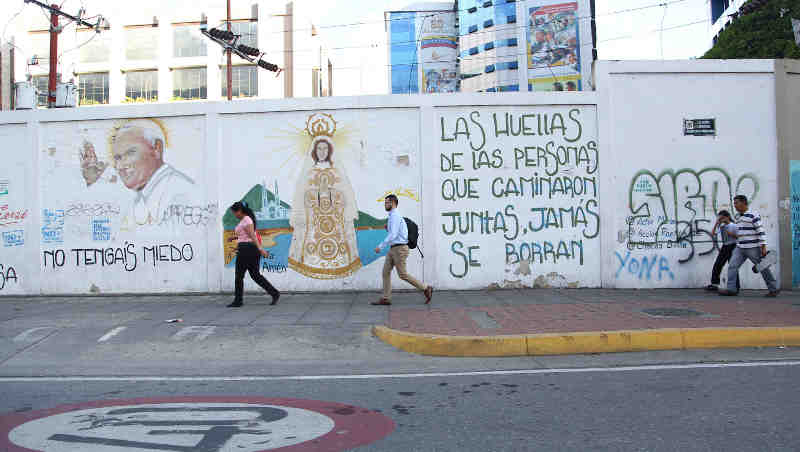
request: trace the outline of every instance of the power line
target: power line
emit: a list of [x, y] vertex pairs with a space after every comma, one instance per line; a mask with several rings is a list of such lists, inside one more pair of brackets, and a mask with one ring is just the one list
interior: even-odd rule
[[[633, 12], [658, 7], [666, 7], [667, 5], [685, 2], [690, 0], [671, 0], [673, 1], [622, 10], [615, 11], [596, 17], [602, 17]], [[300, 50], [296, 49], [289, 51], [282, 49], [267, 50], [268, 53], [285, 53], [290, 52], [295, 53], [316, 51], [318, 49], [306, 49]], [[479, 31], [457, 36], [475, 36], [490, 33], [495, 33], [498, 29], [484, 29]], [[354, 49], [374, 47], [378, 45], [368, 45], [364, 46], [348, 46], [328, 48], [329, 51], [336, 50]], [[508, 26], [504, 26], [501, 30], [512, 30], [527, 29], [531, 26], [525, 23], [524, 25]], [[419, 44], [422, 40], [417, 39], [406, 41], [396, 41], [389, 44], [396, 44], [400, 45], [405, 44]], [[580, 16], [575, 18], [576, 21], [594, 19], [590, 16]], [[554, 19], [539, 23], [543, 25], [551, 24], [559, 20]], [[348, 26], [354, 24], [343, 24], [340, 26]], [[255, 35], [252, 33], [247, 33], [244, 35]], [[387, 21], [396, 20], [400, 19], [388, 19]], [[301, 28], [294, 31], [303, 31]], [[420, 16], [424, 18], [430, 16]], [[270, 32], [274, 34], [279, 32]]]
[[7, 43], [15, 48], [20, 50], [23, 54], [27, 55], [25, 51], [14, 43], [5, 39], [6, 34], [8, 26], [21, 14], [25, 7], [24, 2], [19, 11], [10, 18], [5, 25], [3, 29], [2, 37], [0, 37], [0, 45]]
[[[595, 20], [596, 17], [604, 17], [633, 12], [685, 2], [691, 0], [671, 0], [665, 2], [620, 10], [613, 11], [603, 14], [593, 16], [581, 16], [576, 19], [580, 20]], [[351, 23], [324, 25], [314, 28], [317, 30], [322, 29], [350, 27], [391, 22], [393, 21], [408, 20], [408, 18], [399, 18], [395, 19], [386, 19], [378, 21], [360, 21]], [[457, 13], [467, 11], [472, 8], [437, 11], [417, 17], [431, 17], [444, 14]], [[282, 30], [267, 32], [273, 34], [280, 33], [284, 33], [292, 31], [311, 31], [313, 28], [304, 28], [302, 29]], [[392, 11], [398, 13], [416, 13], [413, 11]], [[420, 13], [426, 12], [422, 10]]]
[[[598, 40], [596, 44], [634, 38], [640, 35], [649, 35], [657, 32], [675, 30], [709, 22], [708, 18], [691, 22], [668, 27], [655, 29], [633, 34], [623, 35], [601, 40]], [[493, 60], [497, 62], [498, 56], [477, 55], [469, 57], [460, 57], [455, 60], [439, 60], [436, 62], [445, 63], [455, 63], [469, 61]], [[594, 50], [599, 50], [596, 46], [595, 48], [591, 42], [577, 46], [581, 49]], [[410, 66], [415, 63], [388, 63], [380, 67]], [[357, 69], [361, 69], [361, 66], [338, 67], [334, 66], [334, 70]], [[508, 57], [528, 56], [527, 49], [523, 53], [511, 53]], [[528, 69], [546, 69], [548, 65], [542, 65]], [[311, 69], [314, 67], [295, 67], [295, 69]], [[549, 49], [544, 51], [549, 53], [560, 49]], [[561, 67], [549, 65], [556, 68]]]

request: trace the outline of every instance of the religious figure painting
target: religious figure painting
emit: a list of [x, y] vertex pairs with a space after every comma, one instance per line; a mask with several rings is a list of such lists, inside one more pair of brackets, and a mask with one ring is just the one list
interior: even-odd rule
[[[382, 196], [377, 202], [375, 196], [397, 192], [398, 196], [408, 196], [408, 189], [390, 188], [380, 182], [365, 189], [364, 182], [375, 176], [374, 169], [368, 170], [365, 162], [368, 134], [357, 127], [371, 128], [374, 122], [342, 119], [326, 112], [308, 112], [297, 122], [288, 122], [272, 129], [265, 142], [265, 154], [254, 154], [255, 161], [263, 162], [263, 173], [258, 176], [262, 182], [249, 188], [230, 202], [243, 200], [253, 207], [256, 218], [256, 231], [261, 237], [267, 256], [261, 261], [261, 271], [271, 273], [296, 273], [316, 280], [336, 280], [353, 276], [363, 268], [380, 259], [386, 253], [375, 254], [374, 249], [386, 235]], [[231, 269], [235, 264], [236, 237], [234, 231], [237, 220], [227, 211], [223, 216], [223, 241], [225, 265]], [[355, 180], [351, 171], [367, 171]], [[391, 182], [403, 185], [404, 176], [398, 174], [398, 179]], [[412, 171], [405, 165], [393, 171]], [[408, 202], [419, 203], [418, 196]], [[359, 204], [356, 193], [362, 197]], [[407, 207], [410, 216], [413, 210]], [[359, 188], [353, 182], [360, 182]]]
[[305, 130], [313, 138], [296, 186], [290, 218], [290, 222], [293, 232], [288, 261], [290, 268], [306, 276], [321, 279], [333, 279], [351, 275], [361, 267], [356, 237], [355, 222], [359, 216], [353, 189], [344, 166], [337, 166], [334, 146], [331, 139], [336, 130], [336, 123], [332, 116], [324, 114], [310, 116]]

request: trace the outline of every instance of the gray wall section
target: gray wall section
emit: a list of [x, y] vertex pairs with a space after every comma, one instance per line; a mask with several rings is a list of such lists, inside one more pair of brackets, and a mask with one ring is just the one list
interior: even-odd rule
[[781, 270], [780, 279], [781, 287], [786, 288], [792, 287], [793, 277], [793, 270], [798, 264], [793, 265], [793, 248], [791, 200], [790, 161], [800, 159], [800, 113], [800, 60], [775, 60], [776, 97], [776, 123], [778, 139], [778, 197], [780, 205], [779, 228], [780, 258], [780, 266]]

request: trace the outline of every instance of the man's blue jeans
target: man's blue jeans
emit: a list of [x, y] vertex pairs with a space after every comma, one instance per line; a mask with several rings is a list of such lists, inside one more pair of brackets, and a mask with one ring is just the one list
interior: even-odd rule
[[[748, 259], [756, 265], [761, 261], [762, 257], [760, 248], [741, 248], [737, 246], [734, 251], [728, 265], [728, 271], [727, 290], [733, 292], [737, 292], [738, 271], [740, 266]], [[766, 268], [761, 274], [769, 290], [773, 292], [777, 290], [777, 282], [770, 269]]]

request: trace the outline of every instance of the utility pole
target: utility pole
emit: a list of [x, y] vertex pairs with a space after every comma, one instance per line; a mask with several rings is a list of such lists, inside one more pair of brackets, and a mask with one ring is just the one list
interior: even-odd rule
[[58, 60], [58, 35], [60, 31], [58, 28], [59, 24], [59, 16], [57, 12], [60, 8], [55, 3], [51, 5], [50, 45], [50, 51], [49, 58], [50, 62], [49, 69], [48, 98], [48, 108], [55, 108], [56, 99]]
[[99, 14], [96, 24], [92, 24], [82, 19], [84, 12], [81, 8], [77, 17], [62, 12], [57, 4], [48, 5], [37, 0], [24, 0], [25, 3], [32, 3], [50, 12], [51, 23], [50, 24], [50, 53], [49, 57], [50, 65], [49, 69], [48, 96], [48, 107], [52, 108], [56, 106], [56, 97], [58, 65], [58, 34], [62, 31], [59, 25], [59, 16], [63, 16], [79, 26], [81, 25], [95, 29], [95, 33], [100, 33], [100, 26], [104, 19]]
[[[227, 98], [229, 101], [232, 100], [232, 53], [230, 47], [227, 50]], [[227, 31], [230, 32], [232, 31], [231, 20], [231, 1], [227, 0]]]

